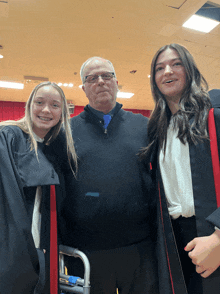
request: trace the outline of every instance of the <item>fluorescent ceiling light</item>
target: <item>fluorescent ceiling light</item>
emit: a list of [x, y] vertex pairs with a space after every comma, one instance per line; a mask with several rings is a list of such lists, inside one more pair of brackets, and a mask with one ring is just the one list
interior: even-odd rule
[[69, 83], [64, 83], [64, 84], [62, 83], [58, 83], [58, 86], [62, 87], [60, 86], [69, 87], [73, 87], [73, 84], [71, 83], [67, 84]]
[[183, 25], [183, 27], [189, 28], [195, 30], [207, 33], [209, 32], [216, 27], [219, 23], [218, 21], [214, 20], [204, 17], [196, 15], [192, 15]]
[[79, 89], [80, 87], [82, 90], [83, 85], [79, 85]]
[[0, 87], [5, 88], [21, 89], [25, 88], [24, 87], [24, 85], [25, 84], [12, 82], [0, 81]]
[[117, 98], [131, 98], [134, 94], [135, 93], [121, 92], [119, 91], [117, 94]]
[[0, 58], [3, 58], [3, 55], [0, 55]]

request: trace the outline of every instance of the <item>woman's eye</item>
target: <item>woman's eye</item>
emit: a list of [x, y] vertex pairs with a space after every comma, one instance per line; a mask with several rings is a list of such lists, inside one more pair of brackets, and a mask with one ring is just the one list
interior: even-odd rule
[[156, 72], [160, 71], [164, 68], [160, 67], [157, 67], [156, 70]]
[[58, 104], [53, 104], [53, 107], [58, 108], [61, 106]]
[[183, 64], [181, 62], [178, 62], [174, 63], [174, 66], [181, 66]]

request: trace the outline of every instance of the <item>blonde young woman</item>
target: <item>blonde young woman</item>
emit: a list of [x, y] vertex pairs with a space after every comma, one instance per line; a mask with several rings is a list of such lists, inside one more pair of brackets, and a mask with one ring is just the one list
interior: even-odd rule
[[66, 135], [67, 151], [68, 157], [72, 171], [76, 170], [77, 162], [75, 151], [68, 120], [69, 116], [67, 101], [62, 90], [57, 84], [49, 82], [45, 82], [36, 86], [32, 92], [26, 104], [25, 117], [17, 121], [8, 121], [0, 123], [1, 128], [0, 133], [0, 249], [0, 294], [27, 294], [31, 293], [40, 294], [44, 293], [45, 281], [45, 277], [44, 273], [45, 267], [45, 251], [41, 241], [40, 235], [46, 236], [44, 239], [47, 239], [45, 225], [42, 226], [45, 215], [48, 211], [48, 200], [50, 196], [48, 193], [50, 185], [57, 185], [56, 188], [59, 198], [62, 198], [62, 192], [59, 188], [60, 179], [58, 177], [56, 170], [45, 156], [44, 152], [47, 147], [56, 137], [60, 131], [63, 122]]

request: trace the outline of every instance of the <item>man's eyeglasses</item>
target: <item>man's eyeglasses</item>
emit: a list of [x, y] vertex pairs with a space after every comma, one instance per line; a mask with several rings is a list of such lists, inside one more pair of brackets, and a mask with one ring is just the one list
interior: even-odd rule
[[109, 80], [113, 78], [114, 76], [115, 78], [115, 76], [114, 72], [106, 72], [108, 73], [104, 73], [99, 75], [89, 75], [85, 76], [84, 80], [84, 84], [86, 82], [90, 83], [94, 83], [97, 82], [99, 77], [100, 77], [104, 80]]

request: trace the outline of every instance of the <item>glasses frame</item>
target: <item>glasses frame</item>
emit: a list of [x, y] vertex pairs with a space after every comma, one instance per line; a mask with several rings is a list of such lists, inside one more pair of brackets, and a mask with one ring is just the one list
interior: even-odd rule
[[[107, 72], [103, 73], [98, 75], [99, 74], [88, 75], [84, 77], [84, 83], [87, 83], [85, 82], [90, 83], [88, 84], [96, 83], [99, 77], [100, 77], [104, 80], [110, 80], [115, 77], [115, 73], [113, 72]], [[87, 79], [87, 78], [91, 76], [95, 76], [93, 77], [97, 76], [98, 77], [94, 80], [96, 81], [88, 82]], [[104, 75], [106, 75], [104, 74], [111, 74], [111, 76], [109, 79], [105, 79], [101, 76]]]

